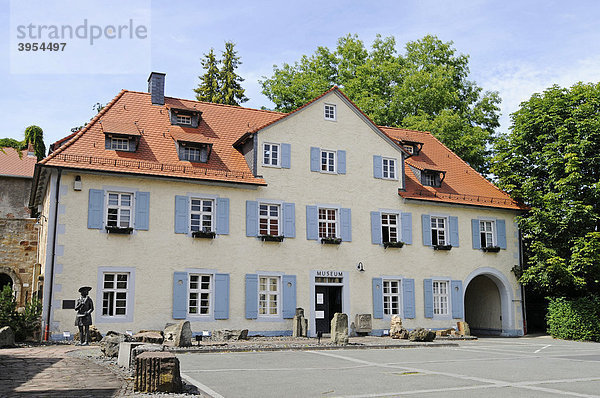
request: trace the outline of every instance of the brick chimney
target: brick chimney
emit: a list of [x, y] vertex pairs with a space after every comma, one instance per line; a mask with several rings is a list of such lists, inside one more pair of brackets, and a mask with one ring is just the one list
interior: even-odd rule
[[164, 105], [164, 93], [165, 79], [166, 73], [152, 72], [148, 79], [148, 91], [151, 95], [151, 100], [153, 105]]
[[35, 149], [32, 142], [29, 142], [28, 145], [27, 152], [27, 156], [30, 157], [36, 157], [35, 153]]

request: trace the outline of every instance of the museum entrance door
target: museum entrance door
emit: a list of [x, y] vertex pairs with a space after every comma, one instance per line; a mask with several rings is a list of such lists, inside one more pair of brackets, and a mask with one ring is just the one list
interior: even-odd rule
[[343, 286], [316, 285], [315, 288], [315, 316], [316, 332], [330, 333], [331, 325], [331, 321], [335, 313], [342, 313], [342, 294]]

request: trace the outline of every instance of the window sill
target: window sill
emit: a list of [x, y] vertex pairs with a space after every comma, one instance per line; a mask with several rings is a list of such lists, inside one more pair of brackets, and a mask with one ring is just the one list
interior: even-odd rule
[[193, 232], [192, 233], [192, 237], [195, 238], [210, 239], [214, 239], [216, 235], [217, 234], [213, 231], [195, 231]]
[[404, 242], [400, 241], [396, 242], [384, 242], [383, 245], [385, 249], [390, 248], [401, 248], [404, 246]]
[[489, 246], [487, 247], [483, 247], [480, 249], [484, 252], [494, 253], [498, 253], [500, 251], [500, 247], [498, 246]]
[[110, 234], [130, 234], [134, 231], [132, 227], [127, 227], [105, 226], [105, 230]]
[[452, 245], [434, 245], [433, 248], [434, 250], [447, 251], [451, 250], [452, 249]]
[[278, 235], [259, 235], [259, 239], [266, 242], [281, 242], [284, 240], [284, 236]]
[[282, 168], [281, 165], [276, 165], [262, 164], [263, 167], [274, 168]]
[[321, 238], [321, 244], [332, 244], [337, 245], [341, 244], [342, 240], [341, 238]]

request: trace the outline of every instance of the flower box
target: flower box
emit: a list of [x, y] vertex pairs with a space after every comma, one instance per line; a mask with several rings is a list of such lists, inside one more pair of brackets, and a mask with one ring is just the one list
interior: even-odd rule
[[259, 237], [262, 241], [271, 242], [281, 242], [284, 240], [284, 236], [276, 235], [260, 235]]
[[383, 244], [385, 249], [389, 248], [387, 247], [396, 248], [402, 248], [404, 244], [404, 242], [399, 241], [397, 242], [384, 242]]
[[117, 234], [131, 234], [134, 228], [130, 227], [126, 227], [110, 226], [105, 226], [105, 228], [108, 233]]
[[325, 237], [326, 238], [321, 238], [321, 244], [334, 244], [338, 245], [341, 244], [342, 240], [341, 238], [337, 238]]
[[210, 239], [214, 239], [216, 235], [217, 234], [213, 231], [195, 231], [193, 232], [192, 233], [192, 237], [197, 238]]
[[486, 247], [482, 247], [482, 251], [485, 252], [496, 253], [500, 251], [500, 247], [498, 246], [490, 246]]
[[447, 251], [451, 250], [452, 246], [453, 245], [435, 245], [433, 246], [434, 250], [438, 250]]

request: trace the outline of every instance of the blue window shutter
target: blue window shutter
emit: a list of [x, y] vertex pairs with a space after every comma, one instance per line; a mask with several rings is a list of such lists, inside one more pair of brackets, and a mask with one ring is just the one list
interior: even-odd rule
[[423, 244], [426, 246], [431, 246], [432, 244], [431, 229], [431, 223], [430, 216], [423, 213], [422, 218], [422, 226]]
[[317, 206], [306, 206], [306, 231], [308, 240], [318, 240], [318, 210]]
[[450, 216], [449, 219], [450, 242], [450, 244], [454, 247], [459, 247], [459, 238], [458, 221], [458, 217], [454, 216]]
[[290, 238], [295, 238], [296, 234], [295, 233], [295, 203], [283, 203], [283, 236]]
[[452, 311], [452, 317], [459, 319], [463, 318], [463, 296], [462, 281], [458, 280], [451, 280], [451, 289]]
[[246, 236], [258, 236], [258, 201], [246, 201]]
[[311, 171], [316, 172], [320, 171], [320, 148], [316, 147], [311, 147], [310, 150], [310, 167]]
[[135, 219], [134, 221], [135, 229], [142, 230], [149, 230], [149, 208], [150, 192], [136, 192], [135, 197], [136, 200], [135, 205]]
[[187, 314], [187, 296], [188, 274], [185, 272], [174, 272], [173, 295], [173, 319], [185, 319]]
[[382, 173], [382, 156], [374, 155], [373, 158], [373, 174], [375, 178], [382, 178], [383, 174]]
[[433, 318], [433, 283], [432, 279], [424, 279], [424, 312], [426, 318]]
[[291, 168], [291, 145], [286, 143], [282, 143], [281, 146], [281, 167], [283, 168], [287, 168], [287, 169]]
[[246, 319], [256, 319], [258, 314], [258, 274], [246, 274], [245, 281], [245, 305]]
[[230, 278], [229, 274], [215, 274], [215, 282], [214, 287], [215, 291], [214, 300], [214, 319], [229, 319], [229, 282]]
[[379, 212], [372, 211], [371, 213], [370, 211], [371, 221], [371, 227], [372, 243], [375, 244], [382, 244], [382, 240], [381, 219], [381, 213]]
[[402, 235], [401, 240], [406, 244], [412, 244], [412, 214], [410, 213], [401, 213], [401, 221]]
[[89, 191], [88, 214], [88, 228], [93, 229], [102, 229], [104, 212], [103, 210], [104, 200], [104, 190], [90, 189]]
[[295, 316], [296, 302], [296, 275], [284, 275], [282, 278], [283, 290], [283, 319], [290, 319]]
[[225, 234], [223, 235], [229, 234], [229, 198], [217, 198], [216, 202], [217, 212], [216, 233], [219, 234]]
[[479, 220], [477, 219], [473, 219], [471, 220], [472, 228], [472, 241], [473, 249], [481, 249], [480, 230]]
[[352, 241], [351, 215], [351, 209], [347, 208], [340, 208], [340, 215], [341, 235], [342, 241]]
[[372, 278], [373, 302], [373, 318], [378, 319], [383, 319], [383, 291], [382, 278]]
[[406, 279], [402, 279], [403, 308], [403, 314], [404, 318], [414, 319], [416, 314], [415, 309], [415, 292], [414, 279], [404, 278]]
[[497, 219], [496, 222], [497, 238], [497, 242], [498, 246], [502, 249], [506, 249], [507, 247], [506, 230], [505, 224], [505, 220], [501, 219]]
[[346, 151], [342, 150], [338, 150], [337, 153], [337, 170], [338, 174], [346, 174]]
[[181, 196], [177, 195], [175, 198], [175, 233], [184, 233], [184, 234], [189, 232], [189, 198], [186, 196]]

